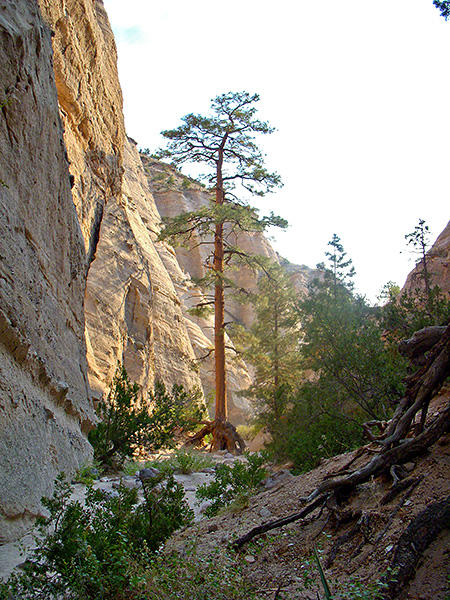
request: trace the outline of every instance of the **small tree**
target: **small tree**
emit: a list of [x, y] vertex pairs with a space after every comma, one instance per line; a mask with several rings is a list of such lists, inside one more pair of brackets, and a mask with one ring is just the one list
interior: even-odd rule
[[167, 220], [163, 231], [160, 237], [177, 243], [190, 242], [198, 236], [202, 237], [202, 243], [211, 243], [212, 249], [206, 265], [209, 273], [202, 283], [214, 286], [214, 316], [215, 388], [216, 392], [215, 419], [212, 429], [216, 447], [224, 445], [217, 432], [227, 420], [225, 336], [225, 304], [224, 289], [227, 282], [224, 275], [224, 267], [233, 260], [252, 262], [248, 254], [231, 244], [231, 235], [239, 231], [252, 232], [261, 232], [271, 225], [286, 227], [285, 221], [272, 215], [260, 218], [254, 208], [249, 206], [243, 197], [247, 194], [261, 196], [281, 184], [279, 175], [268, 172], [264, 165], [264, 157], [254, 142], [255, 134], [270, 134], [274, 130], [267, 123], [257, 119], [255, 104], [260, 97], [243, 92], [222, 94], [211, 101], [212, 115], [207, 117], [190, 113], [182, 119], [184, 123], [180, 127], [161, 133], [168, 141], [167, 149], [157, 152], [157, 158], [169, 158], [178, 166], [188, 162], [201, 163], [205, 168], [205, 173], [201, 176], [213, 189], [214, 197], [208, 205]]
[[271, 263], [262, 273], [258, 281], [258, 292], [251, 296], [256, 318], [249, 331], [239, 326], [236, 331], [238, 341], [243, 347], [243, 357], [255, 368], [254, 383], [244, 394], [253, 397], [259, 401], [258, 421], [272, 434], [278, 427], [290, 398], [291, 390], [296, 389], [302, 370], [300, 347], [303, 334], [301, 330], [298, 293], [282, 265]]
[[136, 448], [143, 446], [152, 451], [173, 445], [181, 433], [190, 431], [197, 426], [203, 415], [203, 408], [198, 404], [198, 392], [186, 392], [182, 386], [173, 385], [172, 392], [168, 392], [162, 382], [156, 382], [153, 393], [147, 402], [139, 396], [139, 385], [131, 383], [124, 367], [120, 366], [116, 373], [106, 401], [101, 401], [97, 411], [101, 421], [89, 434], [89, 440], [94, 449], [94, 457], [106, 467], [120, 467], [126, 458], [132, 456]]
[[445, 18], [447, 21], [450, 17], [450, 1], [448, 0], [433, 0], [433, 2], [434, 6], [440, 10], [441, 14], [441, 16]]
[[337, 236], [333, 236], [331, 243], [334, 251], [327, 253], [330, 267], [326, 268], [324, 264], [318, 266], [326, 269], [324, 275], [310, 283], [308, 296], [300, 303], [302, 330], [305, 336], [302, 351], [304, 372], [309, 374], [291, 397], [290, 404], [283, 418], [283, 431], [273, 437], [272, 450], [282, 458], [289, 458], [301, 469], [313, 467], [321, 456], [330, 456], [360, 443], [363, 438], [362, 424], [368, 420], [382, 420], [389, 417], [395, 403], [403, 392], [402, 377], [405, 373], [406, 363], [383, 337], [383, 331], [373, 311], [363, 298], [354, 294], [352, 290], [352, 278], [355, 272]]

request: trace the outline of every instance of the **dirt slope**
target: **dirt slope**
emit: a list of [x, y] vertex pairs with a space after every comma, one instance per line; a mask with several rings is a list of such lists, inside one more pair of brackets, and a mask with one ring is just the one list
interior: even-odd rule
[[[314, 545], [322, 549], [322, 559], [329, 581], [333, 583], [335, 592], [339, 581], [348, 591], [353, 580], [361, 582], [363, 591], [369, 589], [370, 583], [379, 580], [391, 565], [401, 536], [416, 516], [437, 501], [447, 499], [450, 493], [450, 432], [424, 456], [404, 465], [403, 479], [414, 482], [411, 486], [391, 499], [386, 496], [392, 486], [392, 477], [388, 474], [360, 486], [341, 506], [332, 510], [328, 507], [320, 507], [306, 518], [279, 529], [275, 529], [245, 545], [232, 559], [242, 564], [246, 575], [256, 584], [262, 598], [297, 598], [317, 600], [317, 592], [323, 597], [315, 565], [311, 564], [309, 570], [317, 581], [309, 591], [299, 591]], [[299, 499], [310, 494], [326, 475], [339, 470], [355, 456], [355, 452], [327, 459], [315, 470], [297, 477], [286, 474], [279, 476], [279, 483], [251, 498], [247, 508], [236, 512], [227, 511], [213, 519], [205, 520], [173, 537], [165, 547], [167, 552], [175, 551], [181, 553], [191, 542], [196, 541], [198, 552], [210, 555], [221, 549], [224, 559], [230, 542], [256, 526], [300, 511], [302, 506]], [[445, 528], [423, 553], [409, 584], [401, 592], [395, 592], [393, 597], [405, 600], [445, 600], [450, 598], [450, 530]], [[431, 417], [450, 400], [448, 393], [437, 399], [429, 413]], [[352, 464], [352, 468], [364, 463], [368, 459], [363, 456]], [[338, 598], [363, 598], [363, 595], [351, 596], [344, 592]]]

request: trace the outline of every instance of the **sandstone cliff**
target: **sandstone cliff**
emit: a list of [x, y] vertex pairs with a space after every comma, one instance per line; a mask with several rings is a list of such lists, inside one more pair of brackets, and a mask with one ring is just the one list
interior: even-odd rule
[[52, 61], [51, 30], [44, 24], [36, 2], [3, 2], [0, 12], [0, 70], [1, 74], [0, 161], [0, 342], [0, 542], [17, 537], [40, 510], [40, 498], [49, 492], [55, 476], [62, 470], [71, 472], [92, 454], [84, 434], [94, 419], [88, 383], [84, 335], [83, 297], [86, 267], [84, 244], [71, 194], [68, 163], [63, 138]]
[[[101, 396], [108, 388], [119, 361], [146, 393], [157, 379], [190, 387], [201, 386], [206, 396], [211, 394], [214, 378], [212, 357], [202, 360], [212, 349], [212, 319], [193, 318], [188, 312], [201, 294], [191, 279], [203, 273], [204, 251], [183, 253], [157, 241], [162, 214], [202, 205], [207, 200], [207, 191], [161, 164], [144, 168], [134, 143], [126, 139], [114, 38], [101, 0], [8, 0], [0, 6], [0, 111], [0, 413], [0, 541], [16, 537], [40, 510], [40, 497], [50, 492], [55, 475], [62, 470], [71, 473], [92, 455], [85, 435], [95, 421], [91, 398]], [[252, 408], [237, 392], [249, 386], [251, 379], [245, 363], [232, 361], [229, 369], [230, 419], [237, 425]], [[235, 241], [241, 245], [276, 259], [276, 255], [263, 236], [248, 236]], [[231, 319], [248, 324], [252, 318], [251, 310], [229, 299], [228, 308]], [[254, 290], [257, 282], [251, 273], [243, 269], [234, 275], [239, 286]], [[159, 169], [160, 184], [172, 177], [176, 185], [166, 189], [156, 184]]]

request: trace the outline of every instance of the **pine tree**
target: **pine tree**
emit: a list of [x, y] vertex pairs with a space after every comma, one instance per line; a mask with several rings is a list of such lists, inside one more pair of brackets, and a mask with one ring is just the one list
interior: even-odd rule
[[253, 296], [252, 301], [256, 318], [249, 331], [241, 330], [240, 340], [244, 347], [243, 356], [255, 369], [254, 384], [245, 393], [259, 401], [258, 421], [273, 435], [280, 426], [291, 392], [297, 385], [301, 372], [301, 355], [300, 350], [302, 335], [298, 305], [299, 300], [298, 293], [283, 266], [272, 262], [262, 273], [258, 282], [258, 293]]
[[275, 130], [266, 122], [257, 120], [255, 104], [260, 97], [243, 92], [223, 94], [212, 100], [211, 115], [206, 117], [190, 113], [182, 119], [184, 124], [175, 129], [161, 132], [168, 141], [167, 148], [156, 153], [158, 158], [169, 159], [177, 166], [187, 163], [201, 163], [206, 169], [201, 177], [212, 187], [215, 196], [208, 205], [167, 220], [161, 238], [177, 243], [188, 242], [200, 235], [203, 244], [211, 240], [212, 250], [206, 265], [209, 274], [202, 283], [214, 286], [214, 320], [215, 382], [216, 393], [214, 437], [216, 447], [226, 444], [219, 441], [220, 424], [227, 423], [226, 369], [225, 348], [225, 304], [224, 289], [226, 282], [224, 271], [226, 265], [236, 259], [252, 261], [247, 254], [231, 244], [228, 232], [260, 232], [272, 225], [286, 227], [286, 222], [272, 214], [268, 217], [259, 217], [256, 209], [250, 206], [245, 199], [247, 194], [261, 196], [282, 184], [277, 173], [271, 173], [264, 167], [264, 157], [254, 140], [256, 134], [270, 134]]

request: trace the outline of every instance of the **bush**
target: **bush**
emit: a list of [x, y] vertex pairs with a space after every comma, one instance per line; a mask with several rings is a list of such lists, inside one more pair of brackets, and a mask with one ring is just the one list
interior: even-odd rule
[[203, 484], [197, 488], [196, 495], [199, 500], [212, 500], [212, 504], [205, 509], [205, 516], [213, 516], [223, 507], [228, 505], [232, 502], [247, 496], [253, 490], [267, 477], [267, 471], [263, 466], [266, 461], [266, 456], [261, 454], [247, 454], [248, 465], [240, 461], [236, 461], [232, 467], [225, 464], [218, 464], [216, 467], [214, 480], [210, 483]]
[[145, 488], [144, 502], [139, 504], [137, 490], [122, 488], [112, 497], [103, 491], [88, 488], [85, 505], [70, 499], [71, 488], [62, 475], [56, 480], [54, 497], [42, 499], [50, 514], [49, 518], [39, 520], [38, 527], [37, 548], [31, 560], [26, 562], [24, 573], [13, 577], [0, 588], [0, 599], [53, 599], [64, 593], [77, 600], [106, 600], [126, 597], [141, 598], [145, 579], [144, 569], [150, 562], [151, 556], [171, 534], [176, 528], [192, 523], [193, 513], [185, 501], [183, 488], [170, 477], [164, 486], [161, 481]]
[[108, 468], [121, 467], [127, 457], [131, 457], [136, 449], [141, 446], [153, 452], [163, 447], [174, 446], [178, 437], [183, 433], [194, 429], [202, 418], [204, 409], [198, 402], [199, 392], [186, 392], [182, 386], [173, 385], [172, 392], [167, 392], [163, 383], [157, 382], [148, 402], [139, 397], [139, 386], [130, 382], [124, 366], [118, 368], [111, 390], [106, 401], [100, 401], [97, 412], [101, 421], [96, 428], [89, 433], [89, 440], [93, 447], [95, 459]]

